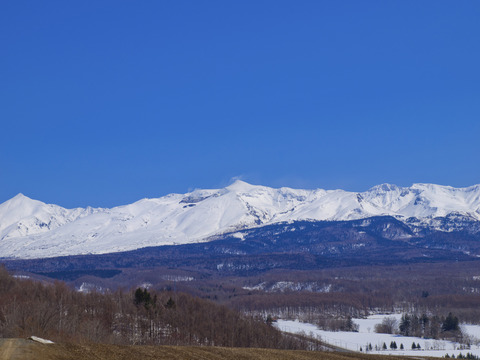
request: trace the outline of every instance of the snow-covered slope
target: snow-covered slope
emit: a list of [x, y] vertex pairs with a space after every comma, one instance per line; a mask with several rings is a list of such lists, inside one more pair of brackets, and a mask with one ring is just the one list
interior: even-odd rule
[[30, 199], [20, 194], [0, 205], [0, 257], [30, 258], [93, 253], [105, 253], [136, 249], [141, 247], [206, 241], [213, 235], [260, 225], [293, 220], [350, 220], [382, 215], [390, 215], [402, 220], [413, 217], [416, 223], [440, 226], [437, 218], [453, 214], [480, 221], [480, 185], [464, 188], [457, 188], [428, 184], [415, 184], [410, 187], [399, 187], [388, 184], [378, 185], [363, 193], [348, 192], [341, 190], [306, 190], [286, 188], [275, 189], [237, 181], [224, 189], [198, 190], [185, 194], [171, 194], [157, 199], [144, 199], [132, 204], [108, 209], [67, 209]]
[[4, 239], [21, 237], [48, 232], [59, 227], [82, 217], [95, 213], [98, 209], [89, 208], [85, 209], [79, 208], [69, 210], [55, 205], [46, 204], [42, 202], [30, 199], [22, 194], [18, 195], [0, 205], [0, 239]]

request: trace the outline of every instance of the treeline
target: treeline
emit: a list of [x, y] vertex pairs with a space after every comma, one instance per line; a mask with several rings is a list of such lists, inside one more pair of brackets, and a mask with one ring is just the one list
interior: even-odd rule
[[248, 295], [238, 296], [227, 302], [232, 307], [246, 311], [276, 311], [280, 316], [288, 318], [295, 317], [302, 313], [310, 313], [314, 316], [332, 312], [340, 314], [347, 314], [356, 317], [365, 314], [367, 310], [381, 304], [383, 299], [376, 298], [375, 294], [371, 295], [367, 294], [347, 294], [340, 292], [325, 293], [297, 292], [292, 292], [285, 293], [273, 293], [255, 292]]
[[449, 356], [447, 353], [444, 358], [460, 359], [475, 360], [480, 360], [480, 357], [475, 355], [472, 353], [467, 352], [466, 355], [462, 355], [462, 353], [458, 354], [457, 358], [453, 353], [452, 356]]
[[441, 317], [436, 315], [430, 316], [423, 314], [419, 316], [415, 314], [411, 315], [407, 314], [403, 314], [399, 324], [399, 334], [406, 336], [410, 336], [431, 338], [435, 339], [440, 338], [451, 338], [457, 341], [462, 342], [463, 335], [459, 326], [459, 319], [450, 312], [447, 316]]
[[315, 323], [320, 329], [328, 331], [339, 331], [354, 332], [358, 332], [359, 328], [358, 324], [356, 324], [352, 319], [350, 315], [345, 318], [337, 317], [320, 317]]
[[[230, 286], [236, 285], [237, 291], [228, 293], [212, 287], [209, 296], [242, 311], [263, 311], [279, 317], [300, 317], [303, 321], [327, 316], [334, 318], [361, 317], [372, 312], [423, 314], [435, 314], [439, 316], [445, 316], [450, 312], [454, 313], [461, 322], [480, 323], [480, 278], [478, 274], [478, 260], [473, 262], [430, 264], [414, 264], [406, 266], [392, 266], [358, 267], [309, 271], [286, 272], [281, 270], [272, 271], [255, 277], [234, 279]], [[275, 284], [287, 284], [280, 291]], [[307, 289], [299, 292], [298, 288]], [[202, 289], [208, 288], [204, 284]]]
[[425, 314], [420, 315], [414, 314], [403, 314], [399, 322], [394, 317], [387, 317], [383, 319], [382, 323], [375, 325], [374, 331], [378, 333], [382, 333], [399, 334], [404, 336], [408, 336], [437, 339], [451, 339], [458, 342], [462, 342], [469, 339], [464, 339], [465, 335], [461, 331], [459, 324], [459, 319], [450, 312], [447, 316], [439, 317], [441, 316], [433, 315], [429, 316]]
[[76, 292], [61, 282], [49, 284], [12, 277], [4, 268], [0, 268], [0, 337], [25, 337], [34, 335], [58, 341], [111, 343], [118, 344], [210, 345], [236, 347], [257, 347], [287, 349], [305, 349], [308, 345], [296, 339], [285, 335], [266, 323], [261, 318], [247, 317], [225, 307], [182, 293], [162, 291], [157, 293], [139, 289], [135, 291], [102, 293], [95, 292], [87, 293]]

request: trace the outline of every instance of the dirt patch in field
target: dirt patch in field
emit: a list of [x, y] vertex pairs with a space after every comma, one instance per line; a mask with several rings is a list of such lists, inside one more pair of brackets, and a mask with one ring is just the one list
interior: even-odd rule
[[35, 347], [35, 343], [32, 341], [24, 339], [0, 339], [0, 359], [2, 360], [6, 359], [11, 360], [25, 360], [36, 359], [35, 353], [34, 351]]

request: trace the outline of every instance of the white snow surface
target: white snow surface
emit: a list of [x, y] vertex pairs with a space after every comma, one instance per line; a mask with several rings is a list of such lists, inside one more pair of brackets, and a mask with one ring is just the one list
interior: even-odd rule
[[[402, 314], [395, 314], [393, 315], [374, 315], [370, 316], [366, 319], [353, 319], [353, 321], [359, 325], [359, 332], [337, 332], [320, 330], [316, 325], [302, 322], [289, 320], [278, 320], [273, 324], [281, 331], [292, 333], [303, 333], [308, 336], [320, 337], [321, 340], [334, 346], [354, 351], [360, 351], [364, 352], [369, 343], [372, 345], [372, 350], [368, 352], [374, 354], [394, 355], [415, 357], [444, 357], [446, 354], [458, 356], [461, 352], [464, 355], [470, 353], [480, 357], [480, 347], [477, 345], [471, 345], [470, 349], [462, 349], [461, 344], [449, 341], [409, 337], [399, 335], [374, 333], [374, 328], [375, 324], [381, 323], [384, 317], [394, 317], [399, 320]], [[476, 325], [462, 325], [463, 330], [468, 334], [473, 337], [480, 332], [480, 326]], [[412, 350], [411, 346], [413, 342], [420, 344], [421, 349]], [[398, 347], [396, 350], [390, 349], [389, 346], [392, 341], [395, 341]], [[383, 343], [387, 345], [387, 350], [382, 350]], [[404, 347], [403, 351], [399, 349], [402, 343]]]
[[208, 241], [211, 236], [252, 227], [286, 221], [301, 220], [352, 220], [381, 215], [390, 215], [402, 219], [414, 217], [426, 222], [452, 213], [464, 215], [480, 221], [480, 185], [463, 188], [426, 184], [415, 184], [409, 188], [388, 184], [379, 185], [360, 193], [337, 190], [308, 190], [285, 188], [276, 189], [237, 181], [223, 189], [196, 190], [185, 194], [172, 194], [159, 198], [141, 200], [134, 203], [109, 209], [97, 208], [86, 208], [68, 209], [34, 200], [20, 194], [0, 205], [0, 258], [39, 258], [65, 255], [92, 254], [126, 251], [149, 246], [180, 244]]
[[32, 336], [28, 338], [30, 339], [30, 340], [44, 344], [54, 344], [54, 342], [50, 340], [44, 339], [36, 336]]

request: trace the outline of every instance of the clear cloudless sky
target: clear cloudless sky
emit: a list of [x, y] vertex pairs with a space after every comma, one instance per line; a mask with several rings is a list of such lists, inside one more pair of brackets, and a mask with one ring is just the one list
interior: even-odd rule
[[159, 197], [173, 192], [182, 193], [198, 188], [216, 188], [228, 185], [234, 178], [274, 187], [318, 188], [362, 191], [384, 182], [405, 186], [420, 182], [462, 187], [480, 183], [480, 1], [404, 0], [284, 1], [280, 0], [130, 1], [16, 1], [2, 1], [0, 8], [0, 203], [21, 192], [32, 198], [70, 208], [80, 206], [110, 207], [130, 203], [145, 197]]

